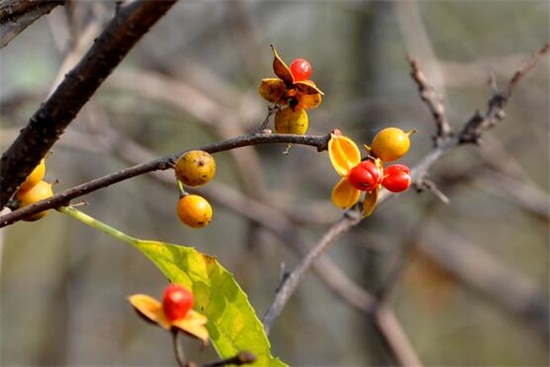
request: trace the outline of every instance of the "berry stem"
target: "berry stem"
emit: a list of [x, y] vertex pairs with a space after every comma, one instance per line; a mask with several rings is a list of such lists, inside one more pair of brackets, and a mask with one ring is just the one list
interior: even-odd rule
[[181, 198], [185, 196], [189, 195], [185, 190], [183, 185], [181, 181], [177, 179], [176, 180], [177, 184], [179, 193], [179, 197]]
[[86, 214], [71, 206], [64, 206], [57, 209], [60, 213], [66, 214], [75, 219], [93, 228], [101, 231], [109, 235], [114, 238], [132, 245], [137, 245], [138, 241], [137, 239], [128, 235], [123, 232], [112, 227]]
[[185, 354], [182, 345], [179, 341], [179, 334], [180, 336], [179, 330], [173, 328], [172, 333], [173, 341], [173, 345], [175, 357], [179, 367], [188, 367], [189, 365], [186, 361]]

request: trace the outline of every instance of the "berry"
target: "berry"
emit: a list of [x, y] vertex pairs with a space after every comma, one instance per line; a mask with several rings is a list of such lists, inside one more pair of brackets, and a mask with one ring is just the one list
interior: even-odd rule
[[294, 78], [294, 81], [304, 81], [308, 79], [312, 73], [312, 66], [307, 60], [302, 58], [299, 58], [292, 61], [290, 65], [290, 71]]
[[170, 321], [175, 321], [184, 318], [193, 306], [194, 301], [194, 297], [190, 290], [179, 285], [175, 284], [170, 284], [166, 289], [164, 293], [162, 305], [164, 313]]
[[274, 120], [275, 130], [277, 133], [288, 134], [297, 134], [301, 135], [305, 134], [308, 128], [308, 117], [306, 111], [303, 109], [296, 109], [296, 110], [291, 107], [285, 108], [276, 112]]
[[403, 130], [393, 127], [382, 129], [376, 136], [373, 141], [371, 149], [371, 154], [385, 162], [395, 161], [405, 155], [409, 149], [410, 145], [410, 141], [409, 136], [413, 134], [416, 130], [405, 133]]
[[175, 165], [175, 174], [177, 179], [187, 186], [194, 187], [205, 185], [213, 179], [216, 171], [216, 162], [212, 155], [204, 151], [198, 150], [194, 150], [182, 154], [178, 159]]
[[212, 207], [206, 199], [198, 195], [185, 195], [179, 199], [177, 206], [177, 214], [180, 220], [185, 224], [193, 228], [201, 228], [206, 226], [210, 223], [213, 214]]
[[[47, 198], [53, 196], [53, 192], [50, 183], [44, 181], [40, 181], [31, 188], [27, 190], [18, 190], [15, 196], [16, 199], [19, 203], [19, 207], [24, 207]], [[39, 219], [43, 217], [47, 214], [47, 211], [43, 211], [25, 218], [23, 219], [26, 221], [34, 221]]]
[[350, 170], [348, 177], [349, 183], [354, 187], [359, 190], [369, 192], [375, 190], [379, 186], [382, 181], [383, 175], [382, 169], [372, 160], [367, 160], [362, 162]]
[[411, 183], [410, 169], [405, 165], [399, 164], [388, 166], [388, 167], [384, 169], [384, 176], [382, 184], [385, 188], [392, 192], [402, 192], [408, 189]]
[[19, 191], [25, 191], [30, 189], [38, 183], [44, 178], [46, 170], [45, 161], [44, 157], [40, 162], [34, 169], [27, 177], [25, 181], [21, 184], [18, 190]]

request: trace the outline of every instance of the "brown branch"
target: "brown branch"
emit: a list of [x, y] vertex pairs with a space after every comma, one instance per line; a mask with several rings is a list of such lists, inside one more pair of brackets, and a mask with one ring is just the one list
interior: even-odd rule
[[495, 91], [491, 99], [489, 100], [486, 112], [482, 114], [478, 111], [474, 114], [466, 124], [460, 134], [460, 143], [478, 143], [483, 132], [493, 127], [505, 117], [504, 108], [512, 94], [513, 90], [517, 85], [541, 60], [550, 50], [550, 43], [546, 43], [525, 65], [516, 72], [505, 87], [499, 91]]
[[[357, 209], [352, 208], [346, 212], [342, 218], [331, 226], [321, 239], [302, 260], [279, 289], [272, 304], [269, 308], [264, 318], [264, 326], [268, 332], [276, 318], [282, 311], [286, 304], [301, 282], [305, 274], [314, 263], [319, 258], [335, 243], [335, 241], [361, 222], [361, 217], [357, 215]], [[440, 158], [456, 148], [463, 142], [460, 136], [452, 136], [445, 140], [441, 145], [437, 147], [418, 164], [411, 172], [414, 181], [418, 181], [425, 178], [429, 170]], [[542, 55], [549, 51], [547, 44], [527, 65], [514, 75], [509, 84], [504, 90], [509, 96], [513, 87], [540, 61]], [[384, 189], [379, 196], [378, 205], [382, 204], [392, 197], [397, 196]], [[479, 129], [479, 134], [483, 133], [486, 129]], [[493, 102], [493, 97], [489, 102], [490, 106]], [[504, 105], [500, 107], [501, 113]], [[467, 121], [465, 131], [469, 123]]]
[[[67, 205], [71, 200], [97, 190], [107, 187], [111, 185], [149, 172], [168, 169], [172, 167], [174, 162], [183, 152], [156, 159], [146, 163], [136, 165], [77, 186], [59, 193], [51, 197], [28, 206], [16, 210], [0, 217], [0, 228], [13, 223], [25, 217], [42, 211], [48, 209], [56, 208], [60, 206]], [[252, 134], [238, 137], [215, 143], [199, 148], [212, 154], [252, 145], [281, 143], [290, 144], [307, 145], [316, 147], [318, 151], [326, 150], [331, 135], [320, 136], [304, 135], [278, 134]]]
[[438, 93], [431, 83], [429, 83], [421, 69], [417, 60], [410, 55], [405, 56], [411, 67], [411, 75], [418, 87], [421, 98], [423, 100], [430, 111], [435, 121], [437, 130], [435, 135], [433, 137], [434, 145], [439, 146], [451, 136], [453, 135], [453, 130], [449, 122], [446, 114], [442, 96]]
[[5, 0], [0, 3], [0, 48], [4, 47], [20, 33], [23, 31], [36, 20], [42, 16], [47, 14], [52, 10], [59, 5], [64, 5], [65, 0], [36, 1], [37, 0]]
[[0, 190], [0, 208], [4, 207], [17, 188], [31, 171], [48, 152], [78, 113], [82, 107], [114, 69], [141, 38], [170, 8], [177, 0], [168, 0], [160, 2], [154, 1], [139, 0], [121, 8], [117, 15], [108, 25], [90, 49], [81, 60], [65, 77], [63, 81], [45, 103], [39, 107], [27, 125], [1, 158]]

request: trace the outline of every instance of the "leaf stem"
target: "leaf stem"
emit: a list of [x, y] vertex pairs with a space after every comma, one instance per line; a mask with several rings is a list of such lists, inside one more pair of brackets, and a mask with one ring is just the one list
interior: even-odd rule
[[60, 213], [66, 214], [75, 219], [93, 228], [101, 231], [109, 235], [114, 238], [132, 245], [137, 245], [138, 240], [135, 238], [128, 235], [123, 232], [112, 227], [84, 213], [77, 209], [72, 206], [65, 206], [57, 208]]

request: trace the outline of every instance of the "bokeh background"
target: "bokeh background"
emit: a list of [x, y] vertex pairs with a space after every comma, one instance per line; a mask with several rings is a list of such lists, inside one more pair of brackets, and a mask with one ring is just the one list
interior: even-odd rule
[[[137, 163], [246, 133], [263, 122], [268, 106], [255, 92], [261, 78], [272, 77], [270, 43], [274, 43], [286, 61], [305, 56], [314, 66], [312, 78], [326, 95], [320, 108], [309, 111], [311, 134], [325, 134], [337, 127], [355, 140], [368, 143], [379, 129], [389, 125], [418, 130], [409, 153], [401, 162], [413, 166], [432, 150], [433, 120], [419, 97], [405, 57], [408, 52], [418, 59], [429, 80], [442, 92], [449, 119], [458, 130], [478, 109], [483, 111], [492, 92], [486, 80], [492, 73], [500, 87], [549, 39], [549, 3], [545, 1], [382, 1], [194, 1], [178, 3], [135, 48], [71, 124], [48, 158], [47, 180], [58, 180], [57, 192]], [[328, 254], [353, 281], [373, 293], [394, 276], [389, 301], [421, 361], [428, 366], [548, 366], [548, 312], [549, 64], [547, 58], [516, 88], [506, 111], [506, 119], [484, 137], [482, 145], [460, 147], [436, 164], [430, 177], [451, 201], [445, 205], [432, 193], [410, 191], [387, 203], [340, 241]], [[167, 281], [139, 252], [54, 211], [40, 222], [13, 224], [0, 232], [1, 316], [0, 363], [7, 366], [62, 365], [175, 365], [169, 335], [138, 320], [125, 298], [132, 293], [146, 293], [159, 297]], [[294, 146], [286, 157], [283, 146], [262, 146], [217, 154], [218, 174], [212, 185], [196, 190], [214, 203], [214, 222], [204, 230], [188, 229], [178, 222], [175, 211], [178, 192], [170, 172], [136, 178], [85, 196], [84, 211], [134, 236], [193, 246], [216, 257], [236, 276], [261, 318], [271, 302], [283, 269], [292, 269], [299, 259], [291, 243], [263, 227], [261, 222], [284, 223], [293, 235], [314, 243], [342, 213], [330, 203], [330, 190], [338, 178], [325, 154], [306, 147]], [[84, 52], [114, 13], [113, 2], [73, 2], [71, 12], [61, 6], [29, 27], [1, 51], [1, 146], [3, 152], [66, 71]], [[318, 276], [311, 272], [276, 323], [271, 336], [274, 354], [292, 365], [390, 365], [395, 363], [384, 349], [367, 316], [336, 295]], [[213, 358], [214, 353], [191, 340], [186, 351], [199, 362]], [[266, 210], [258, 222], [246, 216], [256, 203]]]

